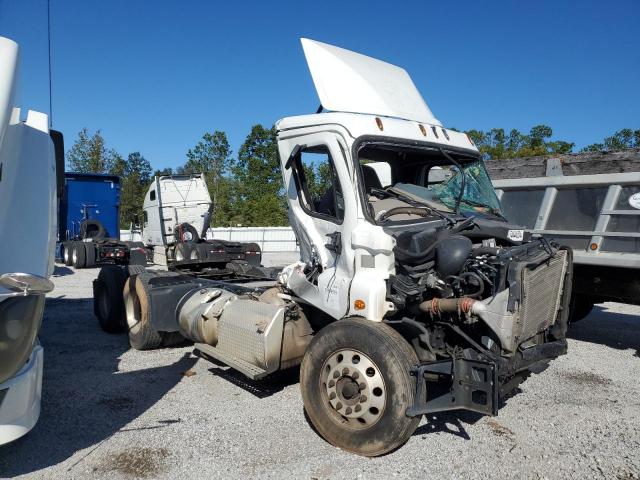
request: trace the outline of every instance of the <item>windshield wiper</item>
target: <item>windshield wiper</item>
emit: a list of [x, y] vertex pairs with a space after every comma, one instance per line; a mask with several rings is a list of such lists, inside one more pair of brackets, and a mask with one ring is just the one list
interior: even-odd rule
[[465, 198], [465, 199], [461, 200], [466, 204], [487, 209], [488, 212], [504, 220], [504, 221], [508, 221], [501, 212], [497, 209], [487, 204], [477, 201]]

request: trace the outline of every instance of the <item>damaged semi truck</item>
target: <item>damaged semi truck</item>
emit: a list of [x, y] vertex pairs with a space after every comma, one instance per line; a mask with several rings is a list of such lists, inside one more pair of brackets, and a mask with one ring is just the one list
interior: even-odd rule
[[[178, 334], [194, 342], [198, 355], [220, 361], [255, 380], [300, 363], [300, 384], [305, 410], [318, 433], [335, 446], [364, 456], [379, 456], [406, 443], [425, 413], [461, 409], [496, 415], [501, 399], [532, 372], [541, 372], [550, 360], [566, 352], [567, 308], [571, 292], [572, 251], [506, 222], [477, 148], [465, 134], [445, 128], [431, 112], [405, 70], [381, 61], [323, 43], [302, 39], [303, 48], [322, 106], [316, 114], [285, 118], [277, 122], [277, 138], [290, 221], [300, 246], [300, 261], [283, 268], [276, 281], [251, 284], [209, 280], [172, 272], [137, 271], [128, 278], [122, 298], [132, 346], [140, 349], [160, 346], [163, 336]], [[321, 192], [309, 188], [308, 171], [323, 165], [331, 175]]]

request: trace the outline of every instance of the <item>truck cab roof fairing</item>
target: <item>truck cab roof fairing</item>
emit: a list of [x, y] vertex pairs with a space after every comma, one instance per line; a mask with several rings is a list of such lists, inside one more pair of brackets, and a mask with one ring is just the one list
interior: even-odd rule
[[357, 53], [327, 44], [303, 38], [301, 41], [309, 68], [322, 105], [326, 110], [356, 113], [360, 113], [394, 117], [436, 125], [442, 125], [434, 116], [407, 72], [403, 68]]
[[2, 141], [5, 130], [9, 123], [14, 106], [14, 100], [18, 71], [19, 49], [18, 45], [10, 39], [4, 37], [0, 37], [0, 144]]

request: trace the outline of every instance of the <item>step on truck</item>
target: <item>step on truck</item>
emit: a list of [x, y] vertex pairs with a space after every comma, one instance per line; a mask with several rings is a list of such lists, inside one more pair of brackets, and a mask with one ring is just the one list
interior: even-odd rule
[[[133, 348], [155, 348], [177, 335], [194, 342], [197, 355], [228, 365], [256, 381], [280, 370], [300, 365], [300, 385], [305, 412], [318, 433], [335, 446], [365, 456], [379, 456], [400, 447], [413, 433], [425, 413], [464, 409], [495, 416], [503, 398], [532, 372], [541, 372], [550, 360], [565, 353], [568, 306], [571, 290], [572, 251], [506, 221], [478, 150], [467, 135], [444, 127], [434, 116], [405, 70], [387, 63], [323, 43], [303, 39], [302, 44], [321, 103], [318, 113], [286, 118], [276, 122], [278, 146], [290, 220], [300, 246], [300, 260], [283, 268], [274, 282], [238, 283], [142, 269], [131, 273], [124, 286], [121, 305]], [[309, 172], [318, 168], [328, 173], [326, 183], [311, 186]]]
[[45, 302], [45, 294], [54, 288], [49, 278], [53, 274], [56, 224], [56, 193], [63, 180], [56, 172], [63, 172], [64, 156], [62, 134], [49, 129], [49, 120], [46, 114], [30, 110], [23, 116], [17, 102], [19, 46], [11, 40], [0, 36], [0, 206], [0, 243], [3, 252], [0, 256], [0, 445], [13, 441], [29, 432], [35, 426], [40, 414], [44, 351], [38, 340]]

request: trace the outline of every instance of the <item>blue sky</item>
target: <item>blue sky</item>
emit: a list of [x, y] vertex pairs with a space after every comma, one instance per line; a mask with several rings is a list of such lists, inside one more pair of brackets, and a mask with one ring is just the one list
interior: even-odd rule
[[[462, 129], [517, 128], [524, 131], [541, 122], [553, 127], [554, 137], [576, 142], [578, 147], [597, 141], [623, 127], [640, 128], [640, 0], [599, 1], [469, 2], [418, 1], [414, 2], [220, 2], [201, 0], [52, 0], [53, 124], [64, 133], [69, 147], [82, 127], [101, 129], [108, 145], [123, 154], [139, 150], [158, 168], [183, 164], [186, 150], [195, 144], [205, 131], [225, 130], [235, 152], [254, 123], [269, 125], [284, 116], [314, 112], [319, 104], [298, 39], [304, 36], [374, 56], [407, 68], [434, 113], [446, 125]], [[22, 46], [22, 107], [49, 111], [46, 54], [46, 0], [0, 0], [0, 34], [17, 40]]]

